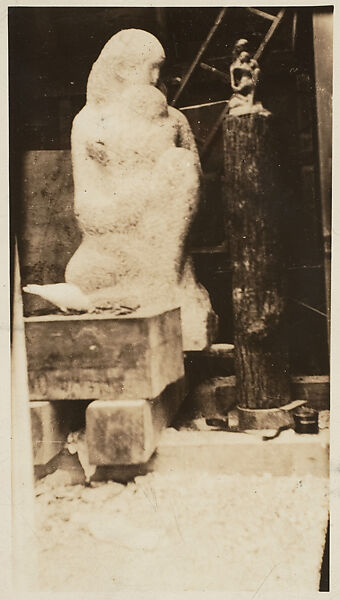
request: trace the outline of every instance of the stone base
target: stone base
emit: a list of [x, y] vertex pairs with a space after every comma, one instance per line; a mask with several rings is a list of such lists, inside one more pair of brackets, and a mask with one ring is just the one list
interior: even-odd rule
[[[85, 401], [93, 400], [86, 411], [87, 433], [91, 462], [98, 465], [117, 464], [132, 464], [146, 462], [154, 451], [160, 431], [170, 423], [184, 397], [184, 370], [181, 329], [180, 310], [176, 308], [165, 312], [114, 317], [109, 315], [91, 315], [34, 317], [26, 319], [26, 331], [30, 400], [64, 400]], [[35, 402], [34, 407], [40, 406], [41, 415], [35, 407], [34, 443], [43, 442], [42, 450], [43, 456], [36, 459], [34, 464], [46, 463], [60, 450], [65, 440], [64, 436], [54, 452], [50, 451], [50, 439], [55, 442], [54, 434], [57, 430], [58, 421], [54, 416], [54, 409], [49, 402]]]
[[284, 426], [294, 427], [294, 421], [292, 413], [297, 407], [306, 403], [306, 400], [297, 400], [279, 408], [265, 409], [250, 409], [238, 406], [237, 409], [239, 424], [238, 426], [240, 430], [244, 430], [257, 429], [261, 430], [266, 429], [277, 429]]
[[114, 317], [110, 315], [51, 315], [25, 318], [26, 343], [28, 362], [29, 391], [31, 400], [99, 400], [106, 399], [133, 400], [140, 398], [155, 398], [164, 390], [166, 386], [184, 376], [180, 312], [179, 308], [164, 312]]
[[309, 475], [329, 478], [329, 429], [321, 430], [318, 435], [297, 435], [293, 430], [283, 431], [279, 437], [269, 441], [263, 441], [262, 436], [257, 433], [250, 434], [229, 432], [197, 431], [179, 431], [169, 428], [163, 432], [156, 452], [148, 464], [148, 470], [164, 473], [170, 473], [177, 470], [186, 470], [189, 478], [191, 472], [196, 471], [203, 473], [222, 473], [226, 475], [262, 475], [269, 472], [272, 476]]
[[34, 465], [46, 465], [54, 456], [58, 454], [63, 447], [67, 437], [67, 424], [64, 417], [62, 420], [59, 408], [55, 403], [45, 401], [40, 401], [36, 402], [30, 402], [31, 433], [32, 437], [33, 453], [33, 459]]
[[[170, 474], [177, 471], [186, 471], [189, 478], [193, 472], [232, 475], [262, 475], [269, 472], [272, 476], [309, 475], [329, 478], [329, 429], [320, 430], [319, 435], [300, 435], [291, 430], [283, 431], [279, 437], [269, 441], [262, 441], [262, 432], [255, 432], [251, 434], [216, 431], [178, 431], [170, 427], [161, 433], [157, 449], [147, 463], [136, 465], [98, 465], [91, 481], [106, 481], [111, 480], [125, 482], [133, 480], [135, 476], [145, 475], [151, 471]], [[84, 474], [76, 455], [65, 455], [61, 453], [50, 464], [50, 469], [37, 473], [37, 477], [42, 477], [49, 473], [56, 471], [68, 474], [73, 485], [84, 483]]]
[[161, 432], [171, 421], [178, 409], [184, 397], [184, 379], [180, 379], [166, 388], [159, 397], [153, 400], [142, 399], [138, 400], [94, 401], [86, 408], [86, 434], [90, 463], [96, 465], [122, 465], [141, 464], [147, 462], [155, 449]]

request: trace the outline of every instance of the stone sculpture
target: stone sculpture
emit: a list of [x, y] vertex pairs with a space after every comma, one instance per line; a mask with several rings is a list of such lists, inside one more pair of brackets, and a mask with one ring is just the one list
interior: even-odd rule
[[233, 61], [230, 67], [230, 76], [231, 86], [234, 92], [229, 102], [229, 114], [233, 115], [237, 115], [260, 112], [264, 112], [269, 113], [263, 107], [262, 103], [255, 100], [256, 87], [259, 81], [260, 71], [257, 61], [247, 52], [248, 42], [246, 39], [240, 39], [235, 44], [232, 55]]
[[185, 116], [179, 111], [167, 105], [166, 98], [156, 86], [165, 56], [162, 46], [154, 36], [142, 30], [122, 30], [108, 41], [92, 68], [88, 79], [86, 104], [73, 121], [71, 144], [75, 195], [74, 202], [76, 215], [83, 234], [82, 242], [66, 267], [65, 282], [76, 286], [89, 297], [91, 305], [104, 308], [114, 307], [123, 301], [128, 306], [139, 305], [144, 313], [149, 309], [162, 311], [181, 305], [184, 349], [198, 350], [210, 343], [216, 321], [207, 292], [195, 279], [191, 259], [186, 252], [186, 240], [191, 221], [198, 207], [200, 182], [200, 163], [193, 135]]

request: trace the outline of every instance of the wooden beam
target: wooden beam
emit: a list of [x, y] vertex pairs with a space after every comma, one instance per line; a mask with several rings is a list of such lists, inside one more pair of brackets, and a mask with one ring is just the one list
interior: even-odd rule
[[207, 64], [203, 62], [201, 62], [200, 65], [201, 68], [208, 71], [217, 76], [225, 81], [229, 81], [229, 79], [227, 76], [227, 74], [218, 69]]
[[165, 9], [164, 7], [155, 7], [156, 16], [156, 20], [160, 31], [160, 38], [164, 44], [167, 40], [167, 23]]
[[222, 21], [227, 9], [228, 8], [224, 8], [220, 10], [212, 28], [210, 30], [206, 38], [202, 44], [198, 52], [182, 80], [181, 84], [178, 90], [175, 95], [174, 99], [172, 100], [171, 105], [174, 106], [187, 84], [193, 72], [200, 60], [202, 56], [209, 44], [214, 34]]
[[291, 47], [293, 52], [295, 52], [296, 44], [297, 26], [297, 11], [294, 11], [293, 15], [292, 26], [292, 34]]
[[218, 101], [204, 103], [201, 103], [196, 105], [192, 105], [188, 106], [180, 107], [179, 110], [183, 111], [196, 109], [210, 106], [214, 106], [220, 104], [225, 104], [226, 100], [222, 100]]
[[200, 154], [202, 159], [203, 158], [208, 149], [216, 134], [219, 128], [228, 112], [229, 102], [225, 101], [226, 104], [219, 116], [215, 122], [203, 146]]
[[12, 483], [12, 513], [13, 575], [15, 575], [14, 584], [16, 591], [26, 594], [37, 584], [37, 562], [34, 509], [33, 461], [29, 407], [29, 399], [25, 339], [22, 302], [20, 284], [20, 275], [18, 253], [15, 246], [13, 317], [13, 331], [11, 361], [12, 412], [11, 417], [12, 422], [11, 451]]
[[283, 266], [283, 237], [278, 178], [278, 158], [274, 142], [276, 137], [272, 115], [268, 113], [238, 115], [228, 115], [224, 122], [224, 157], [225, 169], [224, 202], [226, 233], [230, 242], [230, 251], [232, 266], [232, 290], [234, 325], [235, 363], [236, 387], [239, 406], [248, 409], [266, 409], [279, 408], [290, 402], [290, 396], [287, 329], [284, 294], [285, 286], [285, 272]]
[[269, 13], [263, 11], [259, 9], [253, 8], [248, 7], [248, 11], [256, 15], [272, 21], [276, 20], [276, 16]]
[[315, 73], [315, 84], [317, 115], [318, 155], [319, 162], [321, 205], [324, 252], [325, 285], [328, 331], [328, 342], [330, 333], [330, 299], [331, 277], [331, 205], [332, 183], [332, 89], [333, 85], [332, 78], [333, 63], [332, 58], [333, 39], [332, 20], [332, 11], [320, 11], [315, 9], [313, 13], [313, 29]]
[[283, 18], [285, 13], [285, 9], [281, 9], [277, 16], [273, 22], [263, 40], [257, 50], [254, 56], [254, 60], [258, 60], [262, 54], [266, 46], [272, 37]]

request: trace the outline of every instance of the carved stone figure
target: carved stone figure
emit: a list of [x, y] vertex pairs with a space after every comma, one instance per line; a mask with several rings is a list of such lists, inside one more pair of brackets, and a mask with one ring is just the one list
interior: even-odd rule
[[83, 236], [81, 244], [66, 267], [65, 282], [76, 286], [89, 297], [91, 305], [108, 308], [124, 301], [128, 306], [139, 304], [143, 311], [181, 306], [184, 349], [200, 349], [210, 343], [215, 318], [207, 291], [196, 282], [190, 257], [186, 253], [186, 242], [189, 226], [198, 207], [200, 176], [200, 163], [193, 135], [185, 116], [179, 111], [167, 105], [166, 98], [156, 86], [164, 57], [164, 50], [156, 38], [146, 31], [130, 29], [121, 31], [109, 40], [94, 64], [88, 79], [86, 104], [73, 121], [71, 144], [75, 195], [74, 199], [75, 211]]
[[248, 45], [248, 41], [244, 39], [240, 39], [235, 44], [233, 51], [233, 62], [230, 67], [230, 74], [231, 86], [234, 92], [229, 102], [229, 114], [234, 115], [238, 115], [257, 112], [264, 112], [269, 113], [263, 107], [262, 103], [255, 100], [256, 87], [258, 83], [260, 75], [260, 70], [257, 61], [251, 57], [247, 49]]

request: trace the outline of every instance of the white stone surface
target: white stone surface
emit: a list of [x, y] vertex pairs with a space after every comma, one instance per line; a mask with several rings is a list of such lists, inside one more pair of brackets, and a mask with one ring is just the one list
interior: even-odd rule
[[320, 570], [328, 518], [329, 500], [328, 482], [326, 478], [308, 475], [296, 476], [247, 475], [204, 472], [188, 472], [177, 469], [166, 473], [151, 473], [145, 477], [138, 477], [122, 491], [110, 483], [104, 484], [104, 491], [99, 496], [96, 488], [85, 491], [83, 486], [58, 488], [53, 494], [46, 492], [37, 497], [37, 537], [40, 551], [41, 591], [68, 592], [105, 592], [114, 596], [132, 597], [163, 598], [165, 593], [187, 598], [185, 593], [194, 592], [194, 597], [215, 597], [215, 593], [221, 592], [221, 598], [238, 598], [240, 592], [248, 592], [247, 598], [313, 598], [319, 587]]
[[168, 105], [165, 96], [155, 87], [164, 58], [164, 50], [156, 38], [147, 32], [132, 29], [121, 31], [110, 39], [93, 66], [88, 80], [86, 105], [74, 119], [71, 139], [76, 213], [83, 235], [82, 242], [66, 267], [65, 281], [76, 285], [96, 304], [111, 305], [121, 300], [137, 302], [146, 310], [150, 304], [161, 311], [180, 305], [182, 309], [183, 337], [184, 349], [201, 349], [212, 341], [208, 335], [209, 314], [213, 315], [207, 291], [196, 282], [191, 261], [185, 245], [190, 224], [198, 208], [200, 179], [200, 163], [193, 135], [184, 115]]

